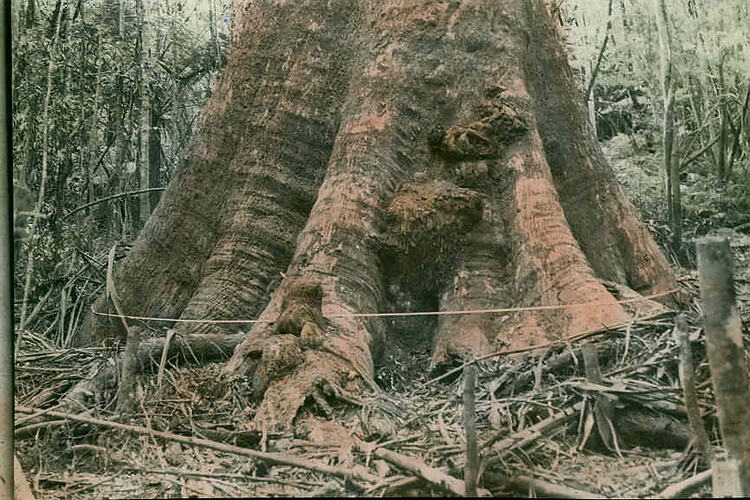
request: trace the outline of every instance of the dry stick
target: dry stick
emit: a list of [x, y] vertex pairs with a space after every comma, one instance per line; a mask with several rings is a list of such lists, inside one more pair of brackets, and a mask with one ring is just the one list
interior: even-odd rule
[[248, 481], [263, 482], [279, 484], [300, 488], [307, 489], [315, 485], [312, 483], [305, 483], [273, 478], [260, 477], [237, 473], [222, 473], [195, 471], [180, 469], [151, 469], [133, 466], [125, 466], [124, 470], [138, 471], [143, 473], [162, 474], [215, 478], [236, 479]]
[[687, 166], [690, 163], [695, 160], [710, 149], [720, 138], [719, 134], [715, 139], [711, 141], [705, 146], [700, 150], [686, 159], [682, 160], [680, 164], [680, 168]]
[[72, 210], [63, 216], [62, 219], [65, 219], [78, 212], [107, 201], [124, 197], [147, 193], [164, 191], [167, 188], [161, 187], [157, 187], [155, 188], [150, 188], [120, 193], [95, 200]]
[[14, 430], [14, 437], [18, 440], [30, 435], [39, 429], [44, 428], [55, 427], [61, 425], [67, 424], [66, 420], [58, 419], [60, 420], [51, 420], [30, 424], [25, 426], [19, 427]]
[[464, 372], [465, 386], [463, 395], [464, 409], [464, 420], [466, 440], [466, 463], [464, 469], [464, 477], [466, 496], [477, 496], [477, 485], [479, 462], [477, 442], [475, 402], [476, 367], [472, 365], [465, 367]]
[[592, 71], [591, 77], [587, 86], [584, 97], [584, 102], [588, 103], [597, 77], [599, 72], [604, 55], [609, 41], [611, 37], [612, 25], [613, 1], [610, 0], [608, 8], [608, 21], [605, 30], [605, 36], [594, 67]]
[[[377, 482], [378, 477], [351, 469], [333, 467], [322, 463], [281, 453], [263, 452], [221, 443], [205, 439], [179, 435], [162, 431], [150, 430], [144, 427], [119, 423], [101, 419], [55, 411], [46, 411], [45, 414], [53, 417], [66, 419], [143, 435], [147, 435], [171, 441], [178, 442], [193, 446], [199, 446], [227, 453], [255, 458], [277, 464], [294, 466], [326, 474], [348, 478], [352, 478], [373, 483]], [[16, 412], [25, 413], [33, 413], [41, 411], [35, 408], [18, 405], [14, 408]]]
[[687, 492], [700, 486], [709, 481], [712, 477], [712, 470], [709, 469], [698, 474], [678, 483], [671, 485], [658, 494], [656, 498], [678, 498], [685, 497]]
[[[740, 496], [750, 493], [750, 475], [748, 471], [750, 464], [750, 447], [747, 442], [750, 422], [750, 402], [748, 378], [743, 345], [741, 320], [736, 306], [731, 251], [728, 239], [721, 237], [707, 237], [698, 241], [697, 248], [701, 302], [704, 313], [706, 344], [714, 388], [723, 443], [728, 452], [728, 462], [738, 462], [736, 478], [740, 491], [731, 492]], [[715, 484], [719, 473], [715, 471]]]
[[97, 454], [107, 454], [109, 451], [109, 449], [105, 447], [88, 444], [77, 444], [70, 447], [66, 449], [66, 454], [73, 453], [78, 451], [82, 451], [93, 452]]
[[55, 287], [50, 287], [49, 289], [40, 301], [36, 305], [26, 319], [26, 324], [31, 323], [36, 317], [50, 296], [52, 291]]
[[627, 326], [625, 336], [625, 342], [624, 351], [621, 359], [619, 364], [624, 364], [626, 358], [628, 354], [631, 337], [631, 333], [633, 324], [635, 323], [637, 318], [637, 313]]
[[680, 353], [679, 374], [683, 389], [685, 406], [690, 427], [694, 436], [696, 446], [706, 464], [710, 464], [713, 457], [712, 452], [701, 416], [695, 384], [695, 376], [687, 322], [684, 314], [680, 314], [675, 320], [675, 335], [677, 339]]
[[[429, 482], [445, 489], [459, 496], [466, 496], [466, 490], [463, 482], [439, 470], [429, 466], [422, 461], [414, 457], [404, 455], [382, 448], [378, 448], [372, 453], [375, 457], [383, 459], [399, 467], [417, 475]], [[483, 489], [478, 489], [477, 492], [480, 496], [490, 496], [490, 491]]]
[[174, 330], [170, 329], [167, 334], [165, 339], [160, 361], [157, 378], [157, 396], [161, 393], [163, 376], [166, 365], [168, 355], [169, 347], [171, 340], [175, 334]]

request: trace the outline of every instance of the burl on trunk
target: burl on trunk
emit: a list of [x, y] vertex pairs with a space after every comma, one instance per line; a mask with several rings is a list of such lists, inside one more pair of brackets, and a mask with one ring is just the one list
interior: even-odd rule
[[[191, 153], [126, 258], [117, 264], [114, 276], [124, 312], [171, 318], [226, 319], [259, 317], [227, 364], [228, 372], [247, 375], [254, 392], [265, 400], [256, 418], [287, 427], [308, 396], [319, 397], [322, 390], [345, 398], [363, 383], [371, 383], [377, 356], [388, 336], [434, 333], [433, 366], [502, 348], [527, 346], [626, 321], [632, 312], [616, 302], [618, 297], [661, 292], [676, 285], [667, 262], [625, 198], [589, 129], [557, 26], [545, 0], [366, 0], [248, 1], [238, 3], [236, 37], [225, 72], [205, 110], [201, 132]], [[598, 302], [600, 306], [506, 314], [449, 315], [409, 321], [410, 328], [387, 329], [383, 318], [355, 314], [404, 310], [462, 310]], [[83, 341], [121, 336], [119, 324], [94, 315]], [[176, 333], [238, 333], [239, 325], [176, 323]], [[98, 312], [110, 308], [104, 296], [94, 306]]]

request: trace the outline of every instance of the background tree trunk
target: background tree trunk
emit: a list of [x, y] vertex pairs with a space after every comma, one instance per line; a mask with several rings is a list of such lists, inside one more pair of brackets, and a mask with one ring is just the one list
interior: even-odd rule
[[[151, 116], [151, 102], [149, 90], [150, 81], [149, 77], [150, 55], [150, 27], [146, 15], [148, 8], [146, 4], [149, 0], [135, 0], [139, 18], [139, 49], [138, 53], [139, 71], [139, 121], [138, 125], [140, 146], [138, 166], [140, 190], [147, 190], [150, 186], [151, 171], [150, 150]], [[139, 212], [140, 226], [144, 226], [151, 212], [150, 194], [140, 194]]]
[[[366, 2], [317, 0], [308, 2], [249, 2], [237, 10], [235, 44], [214, 94], [204, 113], [201, 134], [191, 157], [174, 179], [128, 255], [116, 266], [115, 281], [125, 313], [167, 317], [227, 319], [260, 317], [227, 365], [227, 372], [249, 376], [254, 393], [265, 398], [255, 421], [288, 427], [306, 398], [323, 388], [342, 397], [372, 380], [375, 364], [389, 334], [382, 318], [356, 315], [417, 307], [440, 311], [598, 302], [598, 306], [515, 314], [444, 315], [436, 323], [422, 322], [421, 331], [434, 326], [433, 367], [455, 358], [481, 355], [504, 346], [523, 347], [626, 321], [630, 316], [601, 281], [612, 281], [642, 293], [666, 291], [676, 284], [668, 264], [626, 200], [595, 141], [556, 26], [544, 0], [449, 3], [415, 0]], [[229, 333], [242, 329], [218, 324], [177, 323], [177, 333]], [[117, 324], [93, 315], [91, 323], [94, 340], [120, 335]], [[94, 306], [95, 312], [108, 309], [104, 296]]]
[[668, 16], [664, 0], [656, 0], [656, 22], [659, 35], [660, 67], [663, 102], [663, 138], [665, 189], [667, 201], [668, 218], [672, 229], [672, 243], [675, 248], [679, 249], [681, 242], [682, 225], [680, 179], [679, 175], [680, 165], [678, 154], [674, 149], [675, 141], [675, 127], [674, 108], [676, 85], [673, 72], [672, 45]]

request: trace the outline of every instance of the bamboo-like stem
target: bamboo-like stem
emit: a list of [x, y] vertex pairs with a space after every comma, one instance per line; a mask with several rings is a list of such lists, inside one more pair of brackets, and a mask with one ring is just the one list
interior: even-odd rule
[[[43, 109], [42, 157], [42, 171], [40, 187], [34, 213], [32, 217], [32, 222], [28, 240], [33, 243], [39, 217], [43, 206], [47, 179], [48, 161], [49, 110], [52, 87], [52, 77], [55, 67], [55, 57], [59, 39], [62, 13], [66, 6], [66, 1], [62, 0], [55, 26], [55, 35], [49, 53], [49, 61], [47, 71], [47, 83]], [[27, 248], [28, 254], [19, 328], [19, 333], [16, 343], [16, 355], [21, 344], [22, 333], [26, 325], [28, 302], [35, 260], [33, 250], [30, 244]]]

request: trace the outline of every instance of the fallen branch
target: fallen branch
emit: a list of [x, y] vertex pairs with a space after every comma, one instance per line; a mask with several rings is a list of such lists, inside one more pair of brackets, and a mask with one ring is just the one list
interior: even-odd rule
[[662, 491], [657, 497], [666, 499], [684, 497], [688, 491], [690, 491], [708, 482], [712, 477], [712, 470], [708, 469], [681, 482], [671, 485]]
[[[140, 426], [124, 424], [86, 416], [70, 414], [57, 411], [47, 411], [45, 415], [119, 430], [142, 435], [147, 435], [166, 440], [183, 443], [188, 445], [208, 448], [227, 453], [243, 456], [247, 456], [276, 464], [293, 466], [331, 475], [347, 478], [351, 478], [373, 483], [378, 481], [378, 477], [358, 471], [353, 468], [339, 468], [303, 458], [280, 453], [262, 452], [189, 436], [184, 436], [162, 431], [151, 430]], [[23, 406], [16, 406], [15, 411], [21, 413], [34, 413], [40, 410]]]
[[[464, 482], [428, 465], [422, 461], [414, 457], [404, 455], [382, 448], [375, 449], [372, 455], [387, 461], [424, 479], [430, 483], [438, 486], [460, 496], [466, 496], [466, 491]], [[477, 494], [480, 496], [490, 496], [490, 491], [481, 488], [477, 488]]]
[[220, 361], [230, 358], [235, 348], [246, 336], [245, 334], [232, 334], [228, 335], [216, 334], [188, 334], [167, 336], [169, 341], [167, 346], [167, 339], [163, 337], [156, 337], [143, 340], [140, 344], [136, 355], [137, 365], [140, 372], [154, 371], [160, 368], [161, 363], [174, 362], [182, 363], [197, 362], [203, 363]]
[[528, 494], [531, 489], [535, 496], [577, 499], [591, 498], [596, 499], [603, 499], [607, 497], [591, 492], [580, 490], [530, 477], [526, 476], [509, 477], [498, 473], [486, 472], [484, 476], [485, 480], [493, 484], [502, 485], [503, 489], [510, 489], [520, 493]]
[[56, 420], [50, 420], [42, 422], [32, 424], [17, 428], [14, 432], [14, 439], [23, 439], [33, 434], [38, 430], [42, 428], [56, 427], [57, 426], [66, 424], [68, 422], [65, 420], [60, 419]]

